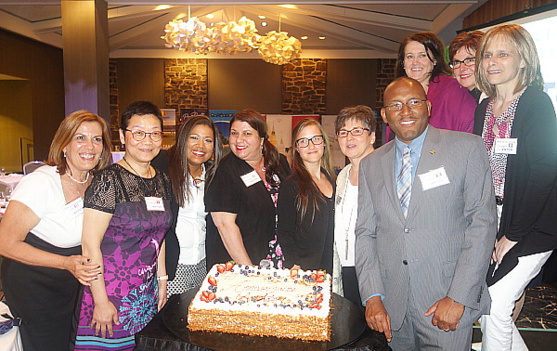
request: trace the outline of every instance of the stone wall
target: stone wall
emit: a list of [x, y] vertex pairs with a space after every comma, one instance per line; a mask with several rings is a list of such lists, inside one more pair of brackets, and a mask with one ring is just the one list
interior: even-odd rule
[[207, 63], [207, 59], [165, 59], [165, 100], [166, 108], [173, 108], [180, 112], [180, 108], [197, 109], [208, 109]]
[[386, 87], [391, 81], [395, 79], [396, 72], [395, 67], [396, 63], [396, 59], [379, 59], [378, 62], [376, 89], [377, 100], [374, 107], [380, 109], [383, 105], [383, 94]]
[[326, 60], [322, 59], [300, 59], [295, 62], [283, 65], [282, 70], [282, 113], [289, 114], [325, 114], [326, 108], [326, 96], [325, 92], [326, 86], [326, 73], [327, 67]]

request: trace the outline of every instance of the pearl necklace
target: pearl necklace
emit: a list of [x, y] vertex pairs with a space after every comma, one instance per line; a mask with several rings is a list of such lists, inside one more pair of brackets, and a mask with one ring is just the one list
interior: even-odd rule
[[86, 177], [84, 181], [80, 181], [72, 177], [72, 175], [68, 172], [66, 172], [66, 173], [70, 179], [79, 184], [83, 184], [87, 183], [87, 180], [88, 182], [90, 172], [87, 172], [87, 173]]

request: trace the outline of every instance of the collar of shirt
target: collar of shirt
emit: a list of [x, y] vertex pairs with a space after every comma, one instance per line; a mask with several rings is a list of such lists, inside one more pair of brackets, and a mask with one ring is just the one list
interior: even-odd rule
[[425, 138], [429, 128], [429, 124], [424, 131], [420, 136], [416, 138], [409, 144], [407, 144], [399, 140], [398, 137], [395, 137], [395, 180], [400, 172], [403, 152], [406, 147], [410, 147], [411, 151], [411, 159], [412, 169], [411, 171], [412, 175], [411, 179], [413, 184], [420, 158]]

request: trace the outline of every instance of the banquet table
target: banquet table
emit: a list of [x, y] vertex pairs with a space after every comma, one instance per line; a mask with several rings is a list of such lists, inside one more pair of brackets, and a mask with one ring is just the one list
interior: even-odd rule
[[4, 176], [0, 176], [0, 191], [4, 191], [6, 188], [10, 188], [13, 190], [17, 185], [23, 177], [23, 175], [21, 174], [13, 173]]
[[[356, 332], [356, 337], [346, 344], [336, 346], [332, 348], [327, 347], [332, 343], [307, 342], [298, 340], [282, 339], [271, 337], [253, 337], [233, 334], [205, 332], [191, 332], [185, 327], [186, 323], [185, 309], [192, 297], [186, 298], [182, 295], [173, 295], [164, 307], [145, 328], [136, 335], [136, 351], [192, 351], [225, 350], [230, 351], [237, 350], [241, 351], [260, 350], [287, 350], [291, 351], [302, 350], [324, 350], [361, 351], [391, 351], [383, 334], [371, 330], [365, 326], [365, 318], [361, 329]], [[353, 303], [337, 295], [336, 300], [342, 304], [352, 304], [349, 319], [358, 318], [363, 318], [363, 313]], [[340, 324], [333, 327], [333, 335], [339, 326], [341, 330], [345, 325], [349, 325], [351, 321], [338, 320], [332, 319], [332, 324]], [[185, 318], [174, 318], [179, 314], [183, 314]], [[183, 306], [177, 308], [182, 302]]]

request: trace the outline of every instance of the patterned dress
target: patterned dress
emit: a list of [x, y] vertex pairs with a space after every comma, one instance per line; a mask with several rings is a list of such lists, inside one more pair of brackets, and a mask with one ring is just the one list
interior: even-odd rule
[[[118, 311], [120, 325], [113, 325], [114, 336], [103, 338], [94, 334], [94, 329], [90, 327], [94, 308], [94, 301], [89, 287], [85, 287], [79, 318], [79, 323], [75, 350], [133, 350], [135, 345], [134, 336], [157, 314], [158, 290], [156, 277], [157, 259], [164, 236], [171, 223], [170, 201], [170, 184], [166, 174], [157, 172], [155, 178], [149, 179], [140, 178], [128, 171], [118, 164], [114, 164], [99, 172], [95, 177], [85, 196], [85, 207], [113, 214], [101, 244], [101, 251], [103, 255], [104, 275], [108, 297]], [[148, 211], [145, 200], [146, 195], [163, 198], [165, 211]]]

